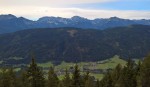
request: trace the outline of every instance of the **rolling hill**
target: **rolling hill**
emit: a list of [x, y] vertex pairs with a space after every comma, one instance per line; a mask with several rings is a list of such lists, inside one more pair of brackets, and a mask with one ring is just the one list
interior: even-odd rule
[[[131, 25], [133, 26], [121, 27], [114, 28], [103, 30], [88, 29], [68, 28], [60, 28], [34, 29], [24, 30], [12, 33], [4, 34], [0, 35], [0, 60], [9, 60], [6, 62], [15, 63], [26, 63], [30, 61], [31, 57], [31, 50], [35, 53], [37, 61], [41, 62], [50, 61], [69, 61], [73, 62], [78, 61], [98, 61], [103, 60], [107, 58], [109, 58], [115, 55], [119, 55], [120, 57], [124, 59], [131, 58], [142, 58], [150, 52], [150, 26], [140, 25]], [[18, 60], [16, 59], [19, 58]]]

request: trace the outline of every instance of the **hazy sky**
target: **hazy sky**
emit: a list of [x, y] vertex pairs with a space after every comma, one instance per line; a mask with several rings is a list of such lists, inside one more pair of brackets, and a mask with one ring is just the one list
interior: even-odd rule
[[120, 17], [120, 18], [139, 19], [150, 19], [150, 0], [0, 0], [0, 14], [13, 14], [17, 16], [21, 16], [35, 20], [43, 16], [56, 16], [65, 17], [69, 18], [76, 15], [89, 18], [89, 19], [100, 18], [108, 18], [114, 16]]

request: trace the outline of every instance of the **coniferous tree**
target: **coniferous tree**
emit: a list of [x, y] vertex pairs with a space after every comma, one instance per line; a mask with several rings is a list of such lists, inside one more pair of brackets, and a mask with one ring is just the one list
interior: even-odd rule
[[22, 70], [19, 78], [21, 87], [30, 87], [29, 84], [30, 83], [27, 76], [27, 72], [23, 70], [23, 72]]
[[144, 60], [142, 66], [142, 73], [141, 71], [142, 77], [142, 87], [150, 87], [150, 53]]
[[66, 87], [64, 83], [61, 81], [59, 81], [58, 87]]
[[0, 87], [10, 87], [9, 84], [9, 80], [7, 72], [7, 69], [6, 68], [2, 68], [1, 71], [0, 83]]
[[7, 73], [8, 71], [9, 83], [10, 87], [18, 87], [18, 86], [17, 82], [18, 83], [17, 79], [16, 74], [13, 69], [14, 68], [12, 68], [8, 69]]
[[137, 84], [136, 81], [137, 83], [136, 78], [136, 71], [135, 70], [133, 61], [129, 59], [126, 66], [124, 67], [121, 73], [119, 80], [117, 82], [116, 87], [136, 87]]
[[83, 85], [85, 86], [90, 77], [89, 74], [89, 72], [85, 72], [87, 73], [84, 73], [83, 78]]
[[93, 80], [89, 78], [89, 79], [86, 80], [84, 86], [85, 87], [94, 87], [94, 81]]
[[59, 80], [55, 72], [53, 67], [50, 67], [50, 69], [48, 73], [48, 82], [47, 87], [58, 87], [59, 83]]
[[139, 61], [137, 66], [136, 69], [136, 79], [137, 87], [142, 87], [142, 78], [141, 73], [142, 69], [141, 71], [142, 66], [141, 61]]
[[72, 81], [72, 87], [83, 87], [82, 80], [80, 73], [80, 71], [77, 64], [76, 64], [74, 68], [73, 76]]
[[35, 61], [34, 57], [32, 57], [32, 61], [30, 65], [27, 70], [27, 76], [29, 83], [30, 86], [33, 87], [44, 87], [45, 82], [44, 75], [42, 71], [37, 65]]
[[67, 69], [66, 68], [65, 75], [63, 81], [63, 83], [65, 87], [70, 87], [71, 85], [71, 81], [70, 74], [69, 74]]
[[3, 68], [2, 71], [1, 76], [0, 80], [1, 78], [0, 83], [0, 87], [18, 87], [17, 81], [18, 83], [17, 79], [16, 74], [13, 69], [14, 68], [8, 68], [10, 69], [6, 68]]
[[113, 87], [112, 84], [113, 81], [111, 76], [111, 72], [109, 70], [106, 75], [105, 73], [105, 75], [101, 81], [100, 83], [102, 87]]
[[111, 75], [112, 81], [112, 87], [116, 87], [117, 86], [117, 82], [119, 79], [122, 71], [122, 67], [119, 63], [114, 70], [113, 70]]
[[90, 76], [88, 70], [83, 76], [83, 86], [86, 87], [93, 87], [94, 86], [94, 82], [92, 78]]
[[100, 84], [100, 82], [97, 78], [95, 85], [95, 87], [101, 87]]

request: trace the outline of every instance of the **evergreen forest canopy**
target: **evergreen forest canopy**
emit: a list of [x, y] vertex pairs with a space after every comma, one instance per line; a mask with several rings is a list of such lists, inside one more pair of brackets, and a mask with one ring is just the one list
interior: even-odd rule
[[[107, 29], [105, 30], [83, 29], [71, 28], [67, 28], [37, 29], [33, 29], [20, 31], [13, 33], [4, 34], [0, 35], [0, 60], [4, 62], [6, 64], [10, 64], [23, 63], [28, 64], [30, 60], [30, 51], [34, 51], [36, 55], [36, 60], [39, 62], [54, 61], [58, 62], [65, 61], [69, 62], [78, 61], [76, 62], [85, 61], [98, 61], [113, 57], [114, 55], [118, 55], [122, 58], [126, 60], [129, 58], [143, 58], [149, 51], [150, 53], [150, 26], [140, 25], [131, 25], [133, 26], [120, 27]], [[15, 57], [19, 58], [18, 60], [15, 58], [14, 60], [14, 56]]]
[[102, 80], [99, 80], [91, 77], [89, 72], [88, 71], [82, 75], [81, 76], [80, 70], [78, 65], [75, 65], [73, 71], [73, 73], [68, 73], [67, 68], [65, 74], [62, 80], [58, 79], [57, 75], [54, 70], [54, 67], [50, 67], [49, 69], [48, 76], [44, 76], [44, 71], [43, 73], [42, 68], [38, 67], [37, 63], [35, 62], [35, 58], [33, 55], [32, 60], [32, 61], [28, 67], [29, 68], [24, 69], [20, 72], [18, 73], [14, 72], [13, 68], [4, 68], [6, 67], [1, 68], [0, 77], [0, 87], [149, 87], [150, 85], [150, 55], [149, 55], [142, 61], [143, 62], [139, 61], [138, 65], [134, 65], [133, 61], [132, 61], [129, 59], [127, 63], [124, 67], [119, 64], [117, 65], [115, 69], [112, 70], [107, 72]]

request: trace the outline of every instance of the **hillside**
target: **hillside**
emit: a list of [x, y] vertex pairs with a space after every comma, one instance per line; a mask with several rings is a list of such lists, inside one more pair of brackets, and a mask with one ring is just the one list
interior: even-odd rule
[[85, 29], [96, 29], [101, 30], [105, 29], [110, 28], [121, 26], [127, 26], [135, 24], [150, 25], [150, 20], [144, 20], [146, 19], [138, 20], [122, 19], [117, 17], [113, 17], [102, 19], [104, 18], [99, 18], [91, 20], [89, 19], [77, 16], [76, 16], [69, 18], [53, 17], [47, 17], [49, 16], [42, 17], [35, 21], [27, 19], [23, 17], [17, 17], [11, 14], [7, 15], [0, 15], [0, 34], [13, 32], [27, 29], [40, 28], [51, 28], [68, 27], [73, 27]]
[[33, 29], [20, 31], [13, 33], [0, 35], [0, 59], [4, 61], [5, 59], [9, 63], [22, 63], [20, 62], [26, 63], [30, 61], [31, 57], [31, 52], [34, 52], [38, 61], [40, 62], [53, 61], [57, 62], [62, 61], [97, 61], [103, 60], [107, 58], [109, 58], [115, 55], [119, 55], [120, 57], [124, 59], [131, 58], [141, 58], [148, 54], [149, 51], [150, 53], [150, 26], [138, 25], [133, 25], [131, 26], [123, 27], [119, 27], [105, 30], [83, 29], [69, 28], [65, 28], [43, 29]]

